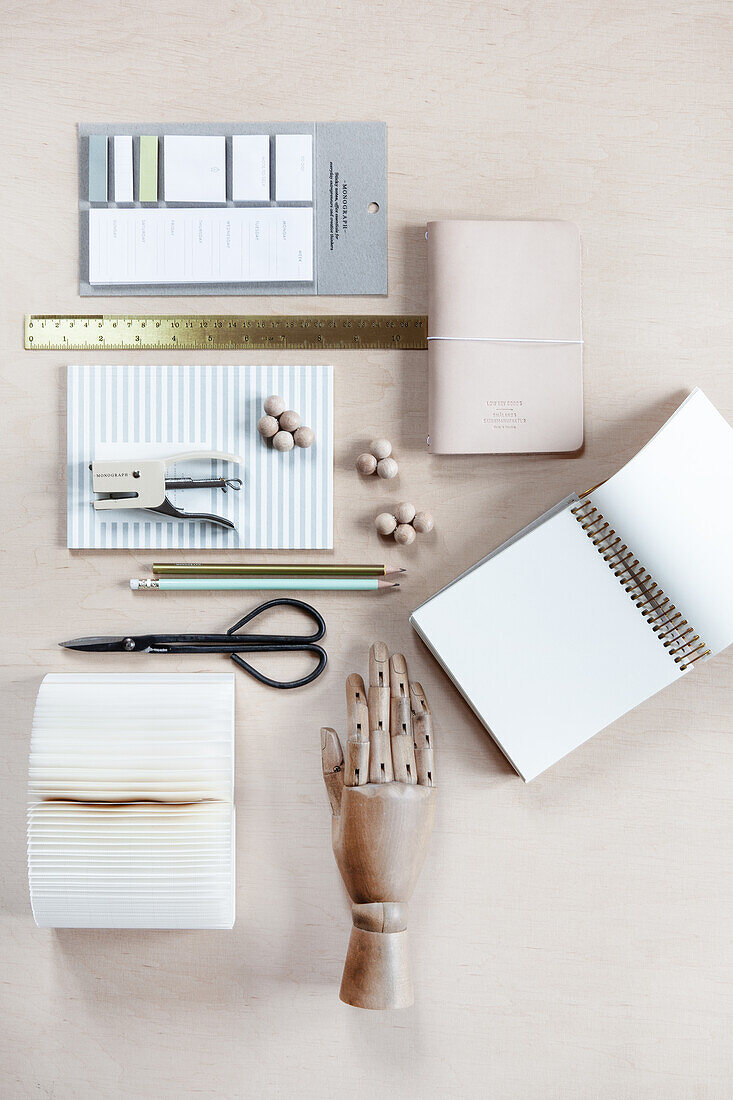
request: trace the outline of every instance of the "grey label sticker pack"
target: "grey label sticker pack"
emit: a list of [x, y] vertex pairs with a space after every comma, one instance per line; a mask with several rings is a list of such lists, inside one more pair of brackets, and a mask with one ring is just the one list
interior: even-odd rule
[[386, 295], [387, 287], [386, 125], [379, 122], [345, 122], [341, 123], [79, 124], [79, 287], [81, 296], [252, 295]]

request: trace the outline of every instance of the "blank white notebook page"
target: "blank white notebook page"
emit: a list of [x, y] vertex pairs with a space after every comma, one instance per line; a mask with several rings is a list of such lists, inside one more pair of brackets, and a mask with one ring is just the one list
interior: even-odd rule
[[733, 571], [731, 567], [733, 540], [733, 429], [700, 389], [694, 391], [646, 446], [612, 478], [590, 494], [593, 503], [689, 622], [714, 654], [733, 642]]
[[683, 675], [585, 534], [568, 507], [431, 599], [415, 612], [412, 621], [524, 780], [530, 780], [627, 711]]

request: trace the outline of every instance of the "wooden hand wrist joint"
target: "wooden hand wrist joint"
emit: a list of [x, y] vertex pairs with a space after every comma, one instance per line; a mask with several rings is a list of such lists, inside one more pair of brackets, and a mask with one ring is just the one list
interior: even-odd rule
[[408, 908], [406, 903], [396, 902], [376, 902], [372, 903], [352, 903], [352, 920], [354, 927], [374, 933], [383, 934], [399, 932], [406, 930]]

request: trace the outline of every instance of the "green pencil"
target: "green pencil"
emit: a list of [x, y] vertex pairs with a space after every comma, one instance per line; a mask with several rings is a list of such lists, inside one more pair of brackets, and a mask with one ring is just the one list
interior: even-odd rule
[[159, 579], [130, 579], [131, 590], [188, 591], [255, 591], [259, 590], [288, 591], [373, 591], [399, 588], [399, 582], [371, 577], [307, 577], [303, 578], [283, 577], [237, 578], [195, 578], [191, 577], [169, 578], [164, 577]]

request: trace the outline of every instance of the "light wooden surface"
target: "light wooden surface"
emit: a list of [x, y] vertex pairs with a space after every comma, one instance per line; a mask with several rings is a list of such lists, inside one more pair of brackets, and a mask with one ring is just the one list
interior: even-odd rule
[[[731, 1094], [731, 654], [723, 655], [652, 700], [527, 787], [516, 777], [408, 627], [408, 612], [427, 595], [567, 492], [597, 483], [637, 450], [695, 383], [733, 418], [730, 309], [731, 11], [722, 0], [493, 3], [463, 0], [196, 2], [5, 1], [2, 5], [2, 590], [3, 594], [2, 927], [0, 938], [0, 1092], [3, 1097], [372, 1097], [495, 1097], [499, 1100], [718, 1100]], [[127, 668], [124, 658], [91, 660], [55, 648], [67, 636], [119, 629], [225, 627], [254, 603], [220, 594], [135, 599], [122, 582], [150, 562], [149, 553], [68, 553], [64, 544], [64, 356], [22, 351], [22, 313], [77, 310], [76, 122], [384, 118], [389, 125], [390, 294], [387, 300], [287, 300], [288, 309], [420, 311], [427, 305], [424, 224], [439, 217], [519, 216], [573, 218], [583, 230], [587, 438], [580, 458], [429, 458], [425, 455], [426, 367], [424, 354], [335, 353], [337, 413], [335, 558], [361, 560], [385, 555], [370, 522], [387, 505], [406, 498], [435, 513], [436, 529], [403, 552], [412, 572], [397, 596], [318, 597], [328, 625], [329, 672], [317, 684], [293, 695], [274, 694], [242, 677], [238, 681], [238, 921], [228, 934], [37, 931], [29, 913], [25, 875], [24, 816], [28, 732], [36, 690], [44, 672]], [[410, 928], [417, 1004], [401, 1013], [364, 1014], [337, 1000], [350, 913], [331, 850], [329, 808], [320, 774], [319, 726], [344, 728], [343, 677], [366, 666], [363, 639], [379, 638], [403, 653], [428, 693], [435, 718], [441, 795], [432, 844], [415, 893]], [[397, 485], [358, 480], [352, 462], [371, 437], [391, 438], [401, 467]], [[237, 310], [233, 300], [180, 299], [169, 308]], [[147, 667], [220, 669], [218, 661], [151, 659]], [[87, 300], [85, 309], [131, 305]], [[260, 307], [283, 312], [283, 301], [263, 300]]]

